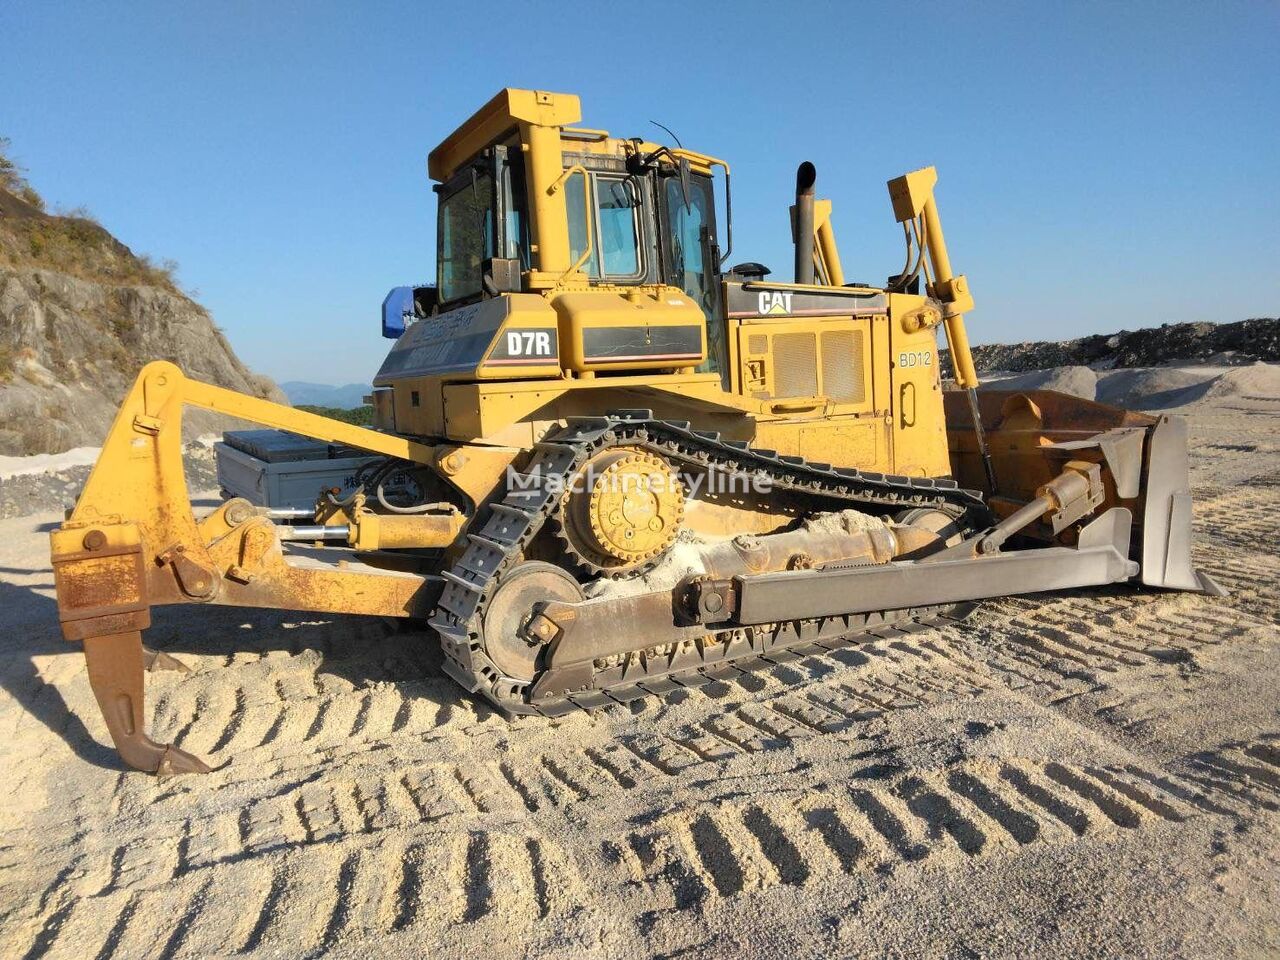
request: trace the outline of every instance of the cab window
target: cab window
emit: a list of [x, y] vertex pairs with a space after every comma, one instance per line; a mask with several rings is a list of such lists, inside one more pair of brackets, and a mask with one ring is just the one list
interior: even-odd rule
[[494, 256], [493, 186], [490, 174], [477, 172], [473, 177], [466, 177], [460, 187], [441, 200], [439, 208], [439, 242], [438, 275], [439, 298], [443, 303], [481, 294], [482, 288], [481, 263], [487, 258]]
[[671, 274], [670, 280], [696, 300], [708, 317], [713, 315], [712, 286], [711, 278], [704, 261], [704, 230], [709, 230], [708, 208], [711, 201], [709, 193], [700, 182], [691, 184], [687, 206], [682, 186], [678, 178], [667, 178], [665, 187], [669, 228], [667, 253]]
[[503, 257], [518, 260], [523, 270], [531, 269], [529, 222], [527, 214], [527, 195], [523, 161], [518, 153], [507, 153], [502, 167], [503, 217]]
[[574, 173], [566, 181], [565, 191], [572, 259], [576, 262], [587, 248], [588, 224], [591, 224], [591, 253], [581, 269], [593, 278], [618, 281], [635, 280], [642, 276], [639, 248], [640, 239], [639, 202], [634, 184], [623, 178], [591, 175], [591, 210], [585, 209], [588, 198], [585, 193], [581, 173]]

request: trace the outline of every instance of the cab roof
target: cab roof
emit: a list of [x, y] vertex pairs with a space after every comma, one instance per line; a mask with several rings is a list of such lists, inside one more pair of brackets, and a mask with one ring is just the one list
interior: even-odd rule
[[444, 182], [484, 149], [512, 132], [522, 123], [540, 126], [560, 127], [578, 122], [581, 118], [580, 98], [576, 95], [510, 88], [504, 88], [462, 124], [428, 155], [428, 173], [433, 180]]

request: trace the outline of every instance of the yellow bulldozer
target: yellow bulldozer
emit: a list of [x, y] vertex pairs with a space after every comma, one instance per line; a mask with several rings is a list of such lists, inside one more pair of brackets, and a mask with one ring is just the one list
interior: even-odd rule
[[[220, 604], [420, 619], [438, 636], [448, 674], [508, 714], [554, 715], [609, 706], [855, 643], [952, 622], [981, 598], [1109, 584], [1218, 592], [1192, 564], [1185, 424], [1046, 392], [980, 392], [963, 321], [974, 305], [965, 276], [953, 274], [934, 197], [933, 167], [888, 182], [893, 212], [905, 235], [905, 266], [880, 287], [845, 280], [828, 201], [815, 198], [813, 165], [800, 165], [791, 215], [795, 282], [776, 282], [758, 262], [727, 267], [733, 243], [730, 165], [707, 154], [581, 127], [577, 96], [505, 88], [429, 154], [428, 169], [438, 195], [437, 283], [394, 290], [384, 305], [383, 332], [396, 340], [373, 383], [374, 429], [357, 427], [188, 379], [170, 362], [147, 364], [124, 401], [76, 507], [50, 540], [63, 634], [83, 645], [90, 682], [118, 751], [128, 766], [165, 775], [208, 770], [200, 759], [147, 737], [143, 671], [157, 659], [141, 642], [152, 604]], [[314, 509], [279, 509], [234, 497], [197, 520], [184, 481], [180, 423], [187, 404], [369, 453], [353, 490], [317, 489]], [[944, 382], [936, 337], [945, 328], [954, 382]]]

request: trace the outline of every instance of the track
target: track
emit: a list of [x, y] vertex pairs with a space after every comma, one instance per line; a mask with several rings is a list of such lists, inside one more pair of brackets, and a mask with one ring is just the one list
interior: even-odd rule
[[[883, 635], [820, 656], [800, 657], [591, 713], [506, 720], [482, 700], [460, 694], [424, 634], [394, 633], [377, 622], [213, 609], [196, 625], [185, 611], [158, 609], [152, 642], [192, 664], [193, 674], [149, 677], [156, 734], [223, 765], [209, 777], [158, 782], [114, 768], [77, 654], [53, 634], [48, 570], [39, 569], [40, 532], [5, 527], [6, 574], [0, 734], [6, 793], [0, 811], [0, 951], [6, 957], [405, 955], [519, 957], [898, 955], [1268, 955], [1280, 909], [1273, 874], [1280, 857], [1280, 591], [1269, 523], [1280, 508], [1275, 459], [1197, 445], [1199, 563], [1234, 592], [1226, 599], [1099, 589], [987, 604], [963, 622]], [[1263, 446], [1280, 436], [1273, 417], [1245, 441]], [[1224, 423], [1196, 420], [1215, 436], [1226, 435]]]
[[[564, 697], [532, 699], [530, 682], [506, 677], [487, 654], [483, 629], [484, 613], [502, 575], [515, 564], [554, 513], [562, 492], [590, 457], [615, 446], [636, 446], [698, 470], [716, 469], [736, 478], [767, 477], [773, 490], [781, 490], [805, 504], [804, 515], [845, 507], [883, 513], [920, 506], [957, 511], [982, 507], [982, 496], [947, 480], [894, 476], [833, 467], [721, 439], [719, 434], [692, 430], [687, 422], [653, 420], [650, 410], [620, 412], [606, 417], [576, 419], [535, 445], [533, 459], [499, 501], [492, 502], [479, 532], [468, 534], [469, 545], [452, 569], [444, 572], [445, 586], [431, 623], [441, 638], [446, 670], [468, 690], [478, 692], [510, 714], [562, 715], [577, 709], [594, 709], [738, 674], [745, 663], [752, 669], [763, 663], [821, 651], [823, 646], [799, 635], [791, 624], [722, 632], [714, 644], [682, 645], [664, 655], [650, 656], [638, 647], [621, 668], [597, 672], [591, 689]], [[947, 611], [939, 607], [833, 619], [823, 626], [827, 639], [852, 638], [891, 622], [908, 629], [935, 625]]]

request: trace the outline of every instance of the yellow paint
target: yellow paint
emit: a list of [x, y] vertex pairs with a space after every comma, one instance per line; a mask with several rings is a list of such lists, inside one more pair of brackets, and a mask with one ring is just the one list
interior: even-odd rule
[[933, 192], [937, 179], [936, 168], [927, 167], [891, 180], [888, 186], [895, 217], [899, 222], [912, 224], [912, 229], [924, 240], [933, 272], [932, 280], [927, 285], [928, 293], [941, 302], [957, 385], [965, 389], [978, 387], [979, 382], [973, 362], [962, 314], [974, 308], [966, 277], [953, 274]]
[[[724, 376], [689, 372], [707, 356], [705, 328], [697, 356], [655, 359], [643, 356], [612, 365], [585, 346], [591, 331], [629, 328], [643, 338], [659, 336], [665, 328], [705, 323], [700, 309], [682, 290], [662, 285], [628, 287], [588, 282], [571, 255], [563, 185], [592, 158], [650, 155], [660, 146], [611, 137], [606, 131], [573, 127], [582, 117], [577, 96], [507, 88], [487, 103], [432, 152], [427, 166], [433, 179], [446, 180], [494, 143], [524, 152], [534, 269], [525, 273], [525, 293], [508, 294], [508, 311], [496, 334], [555, 326], [560, 356], [515, 370], [482, 359], [474, 371], [392, 380], [374, 394], [380, 433], [186, 379], [171, 363], [145, 367], [123, 405], [79, 503], [65, 527], [53, 535], [54, 558], [74, 563], [86, 531], [99, 528], [110, 543], [133, 536], [146, 564], [147, 594], [155, 601], [179, 599], [208, 578], [219, 581], [214, 602], [261, 602], [314, 609], [360, 608], [354, 599], [318, 599], [315, 584], [345, 582], [331, 573], [286, 571], [268, 522], [231, 522], [222, 510], [198, 526], [190, 513], [181, 462], [181, 407], [187, 404], [420, 464], [438, 474], [474, 510], [498, 488], [504, 469], [564, 419], [635, 406], [778, 450], [844, 466], [918, 475], [945, 475], [949, 470], [934, 327], [945, 322], [962, 385], [975, 383], [961, 316], [973, 306], [964, 276], [953, 275], [933, 195], [936, 172], [926, 167], [889, 184], [896, 218], [920, 232], [929, 253], [928, 297], [888, 294], [886, 315], [872, 317], [806, 316], [780, 312], [756, 319], [711, 318], [725, 327], [729, 367]], [[461, 514], [402, 517], [372, 512], [364, 505], [326, 518], [326, 523], [347, 519], [353, 544], [362, 549], [447, 545], [466, 528]], [[821, 276], [833, 287], [844, 283], [829, 201], [818, 201], [815, 211], [816, 251]], [[811, 336], [813, 369], [791, 380], [806, 388], [784, 390], [782, 345]], [[704, 176], [729, 165], [707, 154], [676, 147], [662, 155]], [[853, 371], [826, 363], [830, 335], [858, 337]], [[827, 291], [830, 285], [768, 284], [795, 295]], [[403, 600], [402, 584], [374, 604], [380, 609]], [[232, 566], [252, 578], [253, 588], [225, 577]], [[90, 583], [104, 561], [82, 566]], [[299, 597], [266, 589], [299, 589]], [[850, 395], [849, 377], [862, 386]], [[165, 553], [180, 544], [181, 557]]]

